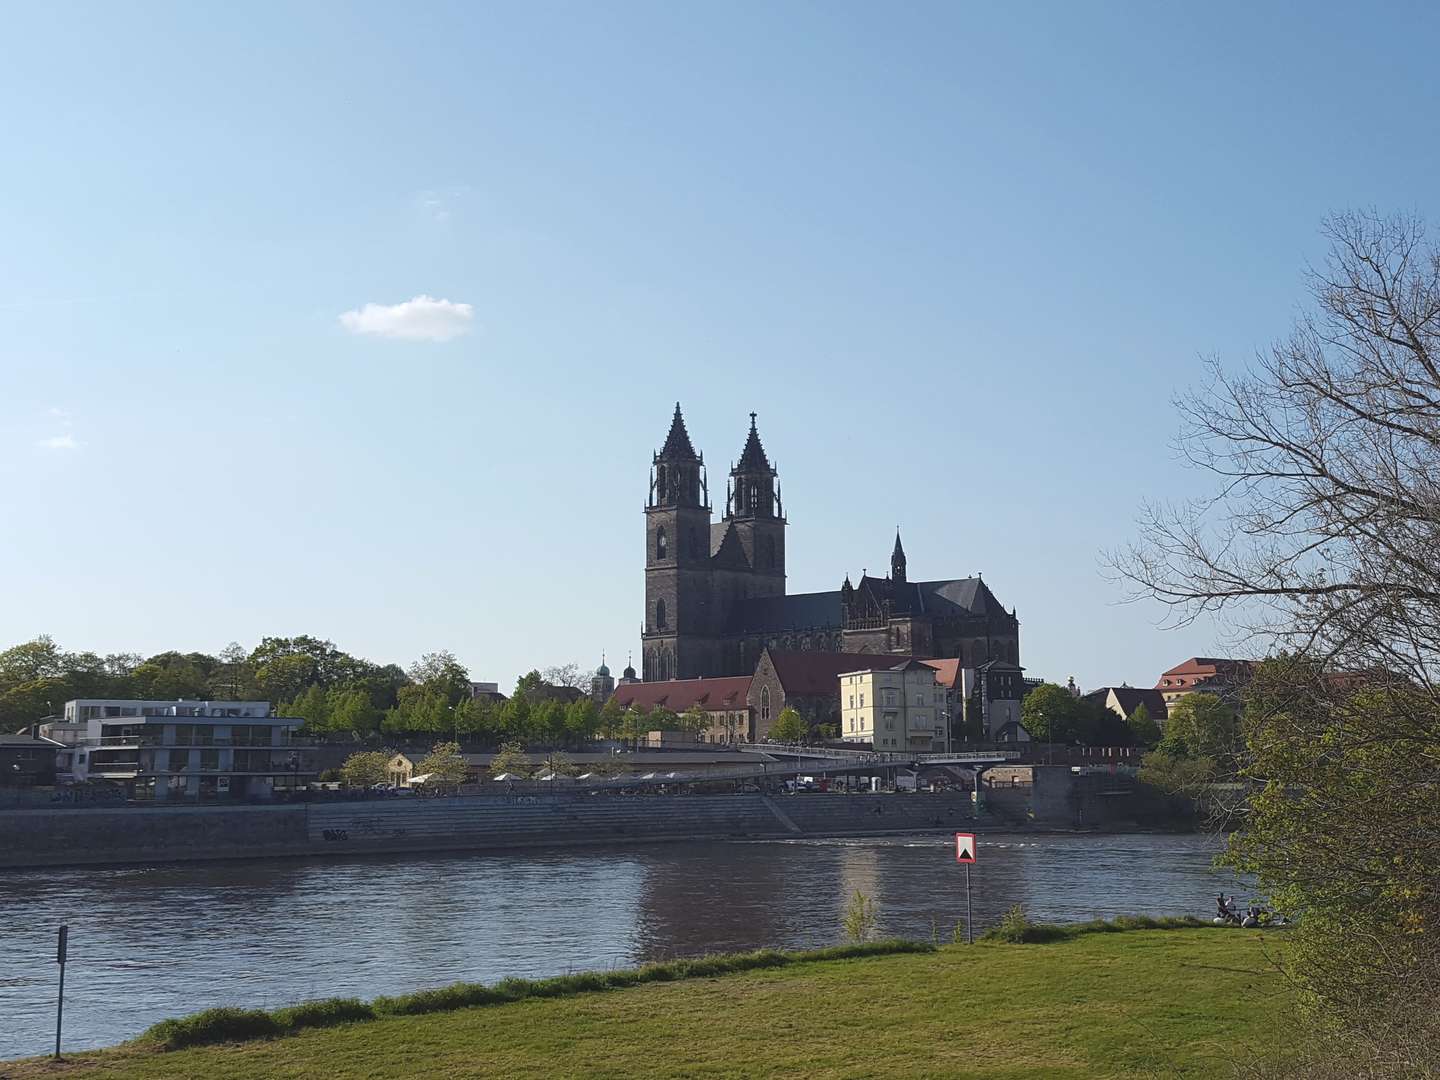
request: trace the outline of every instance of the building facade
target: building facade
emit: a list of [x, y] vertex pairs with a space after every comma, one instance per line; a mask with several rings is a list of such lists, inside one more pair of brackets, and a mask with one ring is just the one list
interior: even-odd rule
[[841, 721], [840, 737], [845, 741], [871, 744], [876, 751], [913, 752], [943, 751], [948, 748], [947, 734], [949, 725], [943, 688], [937, 683], [935, 669], [920, 661], [910, 660], [888, 668], [863, 670], [842, 674], [839, 678]]
[[613, 697], [619, 707], [649, 712], [660, 708], [678, 715], [694, 708], [704, 712], [707, 726], [695, 737], [698, 742], [726, 745], [752, 741], [755, 737], [753, 709], [748, 701], [752, 678], [744, 677], [646, 682], [633, 681], [620, 684]]
[[83, 699], [65, 703], [65, 724], [84, 725], [86, 735], [71, 748], [70, 781], [107, 780], [123, 784], [139, 799], [265, 799], [277, 792], [303, 787], [316, 777], [312, 749], [294, 734], [304, 719], [271, 717], [268, 701], [187, 701]]
[[952, 657], [973, 668], [993, 659], [1019, 664], [1018, 621], [1015, 611], [1006, 611], [980, 577], [912, 582], [898, 532], [885, 578], [864, 574], [853, 584], [847, 573], [839, 590], [791, 595], [786, 592], [787, 527], [778, 472], [762, 446], [753, 412], [746, 441], [728, 476], [723, 517], [714, 523], [704, 456], [694, 450], [678, 402], [667, 437], [652, 459], [649, 492], [645, 507], [645, 609], [642, 627], [642, 675], [645, 682], [752, 674], [765, 650]]
[[1241, 691], [1250, 679], [1253, 669], [1249, 661], [1221, 658], [1193, 657], [1161, 674], [1154, 689], [1161, 693], [1167, 709], [1188, 694], [1201, 691], [1217, 695], [1237, 706]]

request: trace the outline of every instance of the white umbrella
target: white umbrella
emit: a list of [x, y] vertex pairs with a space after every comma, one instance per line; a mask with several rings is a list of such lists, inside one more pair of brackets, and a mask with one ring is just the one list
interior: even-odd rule
[[517, 774], [506, 772], [492, 777], [492, 780], [497, 782], [519, 780], [524, 778]]
[[435, 775], [432, 773], [428, 773], [410, 777], [409, 785], [423, 784], [431, 779]]

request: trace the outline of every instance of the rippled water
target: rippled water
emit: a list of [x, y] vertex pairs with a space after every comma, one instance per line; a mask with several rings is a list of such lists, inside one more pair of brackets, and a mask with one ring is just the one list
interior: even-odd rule
[[[945, 939], [965, 914], [964, 873], [953, 861], [953, 841], [946, 836], [700, 843], [525, 854], [430, 854], [316, 861], [281, 860], [98, 869], [54, 869], [0, 874], [0, 933], [6, 963], [0, 970], [0, 1059], [47, 1052], [53, 1045], [56, 925], [71, 924], [66, 990], [66, 1046], [76, 1050], [131, 1038], [156, 1020], [221, 1004], [272, 1007], [315, 996], [374, 996], [453, 982], [629, 965], [653, 958], [765, 946], [804, 947], [835, 943], [845, 902], [857, 888], [877, 901], [881, 933], [930, 938], [934, 926]], [[1219, 842], [1205, 836], [997, 836], [982, 839], [973, 879], [976, 927], [992, 924], [1011, 904], [1022, 903], [1033, 918], [1069, 921], [1128, 913], [1209, 913], [1216, 890], [1232, 882], [1209, 869]]]

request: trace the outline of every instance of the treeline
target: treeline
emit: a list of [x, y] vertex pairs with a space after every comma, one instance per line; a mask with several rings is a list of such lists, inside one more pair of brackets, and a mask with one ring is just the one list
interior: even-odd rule
[[494, 746], [509, 742], [551, 747], [575, 747], [598, 737], [633, 740], [656, 728], [697, 735], [705, 726], [705, 716], [697, 711], [678, 716], [661, 709], [643, 713], [610, 703], [601, 708], [586, 695], [586, 675], [575, 663], [533, 671], [522, 677], [507, 700], [472, 699], [469, 671], [447, 650], [426, 654], [407, 668], [369, 661], [344, 652], [328, 641], [305, 635], [294, 637], [266, 637], [250, 651], [235, 642], [217, 654], [169, 651], [149, 656], [66, 651], [47, 635], [0, 651], [0, 731], [13, 732], [60, 712], [65, 702], [76, 698], [236, 700], [269, 700], [276, 715], [303, 718], [305, 734], [337, 741], [372, 741], [413, 738], [430, 741], [437, 736]]

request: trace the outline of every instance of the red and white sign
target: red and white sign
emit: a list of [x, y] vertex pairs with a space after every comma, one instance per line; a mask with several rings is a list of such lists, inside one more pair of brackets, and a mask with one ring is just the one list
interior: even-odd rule
[[958, 863], [972, 864], [976, 862], [976, 838], [974, 834], [962, 833], [956, 833], [956, 858]]

